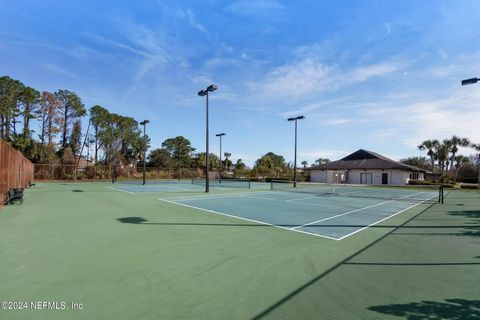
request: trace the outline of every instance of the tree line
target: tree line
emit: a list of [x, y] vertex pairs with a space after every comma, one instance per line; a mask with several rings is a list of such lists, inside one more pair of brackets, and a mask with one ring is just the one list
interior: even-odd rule
[[438, 174], [440, 180], [455, 183], [462, 169], [469, 169], [463, 171], [472, 174], [475, 170], [479, 178], [479, 184], [480, 182], [480, 172], [477, 167], [480, 166], [480, 161], [479, 157], [471, 156], [468, 157], [463, 155], [458, 154], [459, 150], [459, 147], [471, 148], [480, 153], [480, 144], [471, 143], [470, 139], [454, 135], [450, 138], [441, 140], [435, 139], [424, 140], [418, 147], [419, 150], [427, 151], [429, 166], [426, 165], [426, 159], [423, 160], [423, 165], [416, 165], [428, 169], [434, 174]]
[[[38, 164], [54, 164], [77, 165], [85, 150], [94, 150], [90, 160], [92, 164], [108, 166], [127, 166], [134, 167], [145, 164], [152, 167], [171, 170], [192, 169], [205, 169], [205, 152], [196, 153], [189, 140], [181, 136], [166, 139], [159, 148], [150, 151], [147, 159], [143, 159], [143, 152], [149, 147], [150, 139], [147, 134], [144, 138], [139, 122], [133, 118], [110, 112], [107, 108], [97, 105], [87, 109], [79, 96], [73, 91], [62, 89], [52, 92], [38, 90], [8, 76], [1, 76], [0, 81], [0, 137], [22, 152], [31, 161]], [[238, 177], [254, 177], [258, 176], [281, 177], [291, 176], [292, 164], [286, 162], [283, 156], [268, 152], [255, 161], [253, 168], [249, 168], [240, 158], [233, 164], [230, 152], [224, 152], [222, 162], [216, 154], [209, 154], [209, 166], [214, 170], [222, 169]], [[88, 117], [88, 127], [83, 131], [82, 122], [83, 117]]]
[[[150, 151], [147, 159], [143, 159], [143, 153], [149, 146], [150, 138], [143, 135], [139, 122], [133, 118], [110, 112], [107, 108], [97, 105], [87, 109], [79, 96], [73, 91], [62, 89], [53, 92], [37, 90], [7, 76], [1, 76], [0, 81], [0, 137], [19, 150], [34, 163], [43, 164], [59, 163], [68, 165], [77, 164], [85, 151], [94, 150], [90, 160], [95, 165], [136, 167], [146, 161], [146, 165], [162, 169], [174, 170], [189, 169], [205, 169], [205, 152], [196, 152], [187, 138], [180, 136], [166, 139], [160, 147]], [[480, 152], [480, 144], [472, 144], [468, 138], [454, 136], [441, 140], [434, 139], [423, 141], [417, 148], [427, 151], [428, 160], [424, 158], [409, 158], [401, 161], [408, 164], [427, 169], [448, 181], [455, 182], [463, 169], [467, 168], [466, 172], [478, 171], [476, 164], [479, 160], [472, 157], [467, 157], [458, 154], [458, 147], [469, 147]], [[293, 176], [293, 165], [282, 156], [271, 152], [265, 154], [255, 161], [251, 169], [240, 158], [233, 164], [230, 152], [224, 152], [222, 162], [216, 154], [209, 154], [209, 166], [214, 170], [222, 169], [229, 174], [239, 177], [260, 177], [287, 178]], [[311, 166], [331, 162], [326, 158], [319, 158]], [[88, 116], [88, 127], [83, 131], [81, 119]], [[302, 168], [307, 168], [307, 161], [301, 161]]]
[[[135, 119], [113, 113], [100, 106], [94, 106], [87, 110], [80, 97], [74, 92], [68, 90], [60, 89], [54, 92], [44, 91], [39, 91], [7, 76], [1, 76], [0, 81], [0, 137], [19, 150], [34, 163], [42, 164], [51, 163], [74, 164], [78, 162], [85, 147], [89, 148], [92, 143], [95, 147], [94, 163], [109, 165], [121, 162], [135, 164], [149, 140], [142, 137], [139, 124]], [[82, 120], [85, 116], [89, 116], [89, 122], [86, 132], [82, 132]], [[36, 129], [32, 124], [37, 123]]]

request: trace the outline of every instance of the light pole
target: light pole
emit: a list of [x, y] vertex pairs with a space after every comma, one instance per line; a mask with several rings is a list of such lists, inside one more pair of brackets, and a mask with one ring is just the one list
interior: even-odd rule
[[[477, 83], [480, 79], [475, 77], [475, 78], [466, 79], [461, 81], [461, 85], [463, 86]], [[478, 155], [478, 183], [480, 186], [480, 152]], [[474, 148], [479, 151], [480, 151], [480, 144], [476, 145], [474, 145]]]
[[146, 134], [146, 124], [150, 123], [149, 122], [149, 120], [145, 120], [141, 122], [140, 121], [140, 125], [143, 125], [144, 133], [144, 142], [145, 142], [143, 158], [143, 185], [145, 185], [146, 181], [146, 151], [147, 147]]
[[209, 161], [208, 157], [209, 153], [209, 92], [212, 92], [218, 89], [217, 85], [213, 84], [212, 84], [207, 87], [207, 88], [200, 91], [198, 93], [199, 96], [205, 96], [206, 98], [206, 185], [205, 192], [208, 193], [209, 191]]
[[297, 161], [297, 121], [302, 119], [306, 119], [305, 118], [302, 114], [302, 116], [293, 117], [286, 119], [289, 121], [294, 121], [295, 123], [295, 144], [294, 161], [294, 187], [296, 187], [296, 179]]
[[220, 184], [222, 181], [222, 173], [223, 169], [222, 158], [222, 136], [223, 136], [227, 135], [224, 133], [220, 133], [215, 135], [218, 137], [219, 137], [220, 141]]

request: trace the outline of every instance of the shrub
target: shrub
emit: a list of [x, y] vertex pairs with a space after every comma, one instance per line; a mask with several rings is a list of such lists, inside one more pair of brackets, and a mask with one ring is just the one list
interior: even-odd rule
[[463, 185], [463, 183], [460, 187], [460, 188], [465, 189], [480, 189], [480, 187], [477, 185]]
[[435, 184], [431, 181], [427, 180], [409, 180], [409, 185], [432, 185]]

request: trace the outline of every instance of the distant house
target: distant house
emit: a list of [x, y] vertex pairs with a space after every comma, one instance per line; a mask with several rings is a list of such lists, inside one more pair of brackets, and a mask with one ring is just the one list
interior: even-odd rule
[[361, 149], [339, 160], [309, 168], [311, 172], [310, 179], [312, 182], [333, 183], [363, 184], [380, 185], [403, 185], [408, 184], [409, 180], [425, 180], [426, 170], [398, 162], [371, 151]]

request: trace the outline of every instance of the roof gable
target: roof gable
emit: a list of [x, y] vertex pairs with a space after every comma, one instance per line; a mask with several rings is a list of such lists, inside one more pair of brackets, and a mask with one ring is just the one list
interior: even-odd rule
[[380, 159], [394, 162], [394, 161], [374, 152], [362, 149], [359, 149], [351, 154], [339, 160], [346, 161], [357, 160], [376, 159]]
[[359, 149], [353, 153], [339, 160], [309, 168], [311, 170], [319, 169], [322, 170], [339, 170], [370, 169], [398, 169], [410, 171], [415, 171], [426, 172], [426, 170], [398, 162], [374, 152], [362, 149]]

